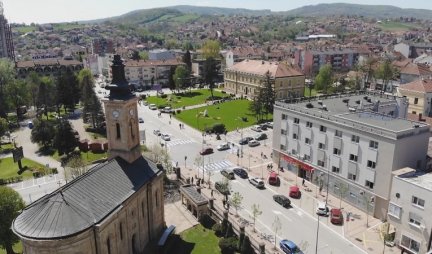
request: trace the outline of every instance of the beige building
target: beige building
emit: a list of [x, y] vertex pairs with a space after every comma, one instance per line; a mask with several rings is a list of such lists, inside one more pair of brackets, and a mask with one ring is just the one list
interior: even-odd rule
[[87, 172], [52, 193], [45, 196], [26, 207], [14, 221], [12, 227], [13, 232], [20, 237], [23, 247], [23, 252], [27, 254], [122, 254], [144, 253], [151, 242], [157, 241], [165, 226], [164, 215], [163, 188], [163, 169], [155, 164], [142, 157], [139, 151], [140, 144], [138, 129], [137, 99], [130, 92], [124, 73], [124, 66], [119, 55], [115, 55], [112, 67], [113, 79], [111, 84], [107, 86], [110, 91], [109, 99], [104, 101], [105, 107], [109, 148], [109, 160], [94, 167]]
[[395, 228], [395, 243], [408, 253], [415, 254], [425, 253], [431, 250], [432, 232], [432, 221], [430, 220], [432, 212], [432, 174], [414, 170], [411, 168], [403, 168], [393, 172], [393, 179], [388, 212], [388, 220]]
[[298, 70], [291, 66], [284, 63], [264, 61], [260, 60], [247, 60], [234, 64], [232, 67], [225, 69], [224, 78], [224, 90], [228, 93], [249, 98], [253, 98], [259, 94], [259, 89], [265, 85], [267, 72], [270, 74], [270, 78], [274, 85], [274, 88], [277, 100], [303, 96], [305, 84], [305, 76]]
[[404, 84], [399, 86], [397, 90], [399, 96], [404, 96], [408, 98], [409, 103], [408, 112], [414, 114], [421, 114], [428, 117], [432, 116], [432, 79], [425, 79], [423, 80], [419, 79], [406, 84]]
[[163, 86], [168, 84], [170, 72], [171, 68], [175, 69], [178, 65], [184, 65], [184, 63], [174, 59], [168, 60], [142, 60], [138, 61], [130, 60], [125, 63], [125, 76], [127, 81], [133, 84], [139, 85], [148, 86], [155, 84], [159, 84]]

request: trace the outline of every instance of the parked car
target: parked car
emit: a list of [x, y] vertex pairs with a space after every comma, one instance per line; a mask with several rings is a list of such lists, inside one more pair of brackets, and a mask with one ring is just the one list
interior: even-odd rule
[[160, 130], [154, 130], [153, 133], [154, 134], [158, 136], [162, 135], [161, 134]]
[[213, 153], [213, 148], [209, 147], [205, 148], [204, 148], [200, 151], [200, 155], [205, 155]]
[[263, 132], [264, 131], [267, 130], [268, 127], [267, 126], [264, 122], [263, 124], [260, 124], [259, 126]]
[[251, 140], [248, 142], [248, 146], [251, 147], [255, 147], [260, 145], [260, 142], [256, 140]]
[[289, 240], [285, 239], [284, 239], [280, 241], [280, 247], [283, 252], [287, 254], [303, 254], [303, 252], [297, 247], [295, 243]]
[[217, 146], [217, 150], [220, 151], [230, 149], [230, 144], [228, 143], [225, 143], [221, 144]]
[[280, 181], [277, 173], [273, 171], [270, 174], [270, 175], [268, 179], [268, 183], [271, 185], [277, 185], [281, 182], [278, 181]]
[[291, 186], [289, 190], [289, 196], [293, 198], [300, 198], [301, 196], [301, 192], [299, 188], [300, 187], [295, 186]]
[[264, 186], [264, 181], [257, 177], [253, 177], [255, 178], [249, 178], [249, 182], [257, 188], [261, 189], [264, 188], [265, 184]]
[[262, 140], [263, 140], [267, 139], [267, 134], [263, 133], [258, 134], [256, 137], [255, 135], [255, 140], [259, 140], [257, 141]]
[[244, 178], [248, 178], [248, 174], [246, 170], [242, 168], [238, 167], [234, 168], [231, 170], [237, 175], [240, 177], [246, 179]]
[[148, 104], [148, 101], [144, 101], [143, 104], [145, 106], [149, 105]]
[[221, 174], [227, 178], [231, 180], [234, 179], [235, 179], [235, 177], [233, 171], [232, 171], [228, 169], [223, 169], [222, 171], [221, 169]]
[[170, 107], [163, 107], [165, 108], [161, 109], [161, 112], [164, 113], [172, 113], [172, 108]]
[[139, 117], [139, 123], [144, 123], [144, 119], [141, 117]]
[[323, 216], [327, 216], [329, 213], [329, 209], [326, 205], [325, 203], [321, 202], [319, 202], [317, 207], [316, 212], [317, 214]]
[[273, 129], [273, 122], [269, 122], [265, 123], [266, 127], [272, 129]]
[[251, 137], [245, 137], [239, 140], [239, 144], [242, 145], [248, 144], [249, 141], [254, 139]]
[[283, 195], [273, 195], [273, 197], [274, 201], [278, 203], [284, 207], [286, 207], [284, 208], [290, 207], [291, 203], [291, 202], [288, 197], [287, 197]]
[[330, 211], [330, 217], [331, 223], [341, 225], [343, 222], [343, 215], [341, 209], [336, 208], [332, 208]]
[[32, 121], [28, 121], [28, 125], [29, 129], [33, 129], [34, 125]]
[[251, 130], [258, 132], [261, 132], [262, 130], [260, 126], [258, 125], [256, 125], [252, 127]]
[[230, 191], [227, 185], [228, 184], [226, 184], [222, 182], [216, 182], [215, 185], [215, 189], [221, 193], [223, 195], [230, 195]]
[[162, 140], [166, 141], [170, 141], [170, 135], [168, 134], [162, 134], [160, 135]]
[[153, 110], [157, 110], [157, 106], [154, 104], [149, 104], [149, 109]]

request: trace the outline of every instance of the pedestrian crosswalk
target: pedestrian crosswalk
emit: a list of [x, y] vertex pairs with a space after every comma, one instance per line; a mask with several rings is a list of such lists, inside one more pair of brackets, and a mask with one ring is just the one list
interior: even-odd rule
[[195, 142], [191, 140], [181, 139], [173, 139], [175, 140], [167, 141], [167, 146], [168, 148], [178, 145], [186, 144]]
[[[216, 162], [204, 165], [204, 171], [207, 172], [212, 171], [210, 172], [218, 171], [235, 166], [235, 165], [231, 163], [231, 162], [227, 160], [223, 160], [223, 161]], [[200, 171], [203, 169], [202, 165], [199, 169]]]

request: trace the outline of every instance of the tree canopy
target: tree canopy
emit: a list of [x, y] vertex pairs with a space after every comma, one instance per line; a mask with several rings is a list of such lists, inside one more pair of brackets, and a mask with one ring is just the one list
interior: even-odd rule
[[175, 88], [178, 90], [185, 87], [185, 85], [188, 81], [189, 80], [185, 80], [189, 77], [190, 74], [188, 70], [182, 65], [180, 65], [176, 67], [175, 72], [173, 76], [173, 79], [175, 84]]
[[0, 246], [5, 249], [7, 254], [13, 254], [14, 252], [12, 246], [19, 241], [19, 238], [15, 235], [11, 229], [12, 221], [18, 216], [20, 211], [25, 207], [25, 203], [21, 197], [16, 191], [11, 188], [7, 186], [0, 186]]
[[75, 137], [74, 131], [69, 121], [65, 120], [60, 120], [57, 126], [53, 141], [53, 147], [58, 150], [58, 155], [68, 154], [74, 150], [78, 143]]
[[315, 79], [315, 85], [318, 90], [323, 90], [325, 94], [326, 93], [332, 82], [332, 69], [331, 65], [327, 64], [320, 68], [319, 72]]
[[46, 148], [51, 145], [55, 134], [55, 128], [53, 123], [47, 120], [37, 119], [34, 122], [34, 126], [31, 132], [31, 141], [35, 143], [41, 144], [44, 148]]
[[203, 45], [201, 49], [202, 49], [202, 54], [205, 59], [212, 58], [216, 59], [219, 58], [220, 54], [219, 55], [220, 49], [220, 44], [218, 41], [212, 40], [207, 40]]

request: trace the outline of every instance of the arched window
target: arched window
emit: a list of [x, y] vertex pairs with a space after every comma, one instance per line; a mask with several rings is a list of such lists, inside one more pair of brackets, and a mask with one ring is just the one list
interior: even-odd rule
[[116, 138], [119, 139], [121, 138], [120, 125], [119, 123], [116, 123]]

